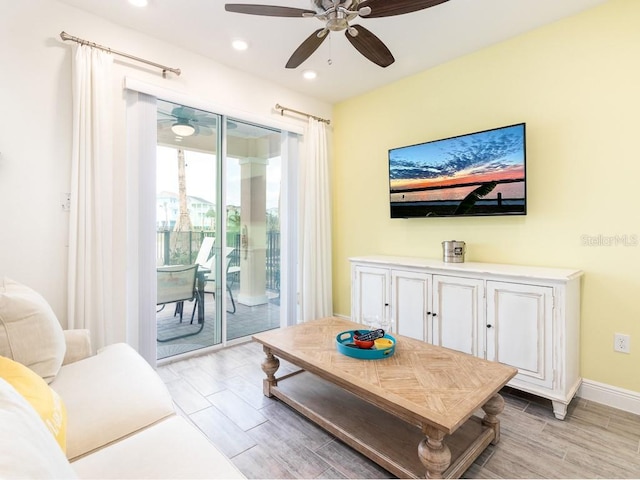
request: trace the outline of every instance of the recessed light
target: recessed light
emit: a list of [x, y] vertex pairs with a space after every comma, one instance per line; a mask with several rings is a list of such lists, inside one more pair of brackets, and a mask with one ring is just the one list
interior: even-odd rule
[[235, 50], [242, 51], [247, 50], [248, 48], [248, 44], [246, 41], [239, 39], [232, 41], [232, 46]]
[[302, 75], [303, 75], [304, 78], [308, 80], [312, 80], [316, 78], [318, 73], [312, 70], [305, 70]]
[[128, 0], [131, 5], [138, 7], [146, 7], [148, 4], [148, 0]]

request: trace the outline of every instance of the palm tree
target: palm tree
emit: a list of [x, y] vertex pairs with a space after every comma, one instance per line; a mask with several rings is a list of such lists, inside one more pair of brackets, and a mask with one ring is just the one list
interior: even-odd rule
[[178, 182], [179, 196], [179, 216], [174, 229], [175, 232], [192, 231], [192, 224], [188, 209], [187, 198], [186, 178], [185, 171], [185, 161], [184, 152], [181, 148], [177, 150], [178, 160]]
[[180, 259], [190, 251], [190, 235], [181, 235], [180, 232], [190, 232], [192, 229], [192, 224], [188, 209], [184, 151], [181, 149], [177, 149], [178, 169], [179, 208], [179, 215], [174, 228], [175, 235], [171, 235], [171, 248], [173, 253], [172, 258]]

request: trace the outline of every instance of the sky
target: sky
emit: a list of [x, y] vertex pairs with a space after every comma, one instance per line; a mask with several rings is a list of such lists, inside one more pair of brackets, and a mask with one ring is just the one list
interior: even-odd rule
[[[186, 150], [185, 154], [187, 191], [188, 195], [202, 198], [215, 204], [216, 164], [216, 155]], [[156, 186], [157, 192], [166, 191], [178, 193], [178, 185], [177, 150], [173, 148], [157, 146], [157, 181]], [[267, 169], [267, 209], [278, 208], [281, 176], [281, 157], [270, 159]], [[237, 160], [231, 158], [226, 162], [227, 194], [227, 204], [240, 206], [240, 187], [241, 171]]]

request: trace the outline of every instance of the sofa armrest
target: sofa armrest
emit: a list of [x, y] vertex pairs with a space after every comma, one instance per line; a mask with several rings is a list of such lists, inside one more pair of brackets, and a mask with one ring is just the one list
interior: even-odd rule
[[72, 330], [64, 330], [64, 334], [66, 345], [66, 350], [62, 365], [66, 365], [83, 359], [92, 355], [89, 330], [85, 329], [74, 329]]

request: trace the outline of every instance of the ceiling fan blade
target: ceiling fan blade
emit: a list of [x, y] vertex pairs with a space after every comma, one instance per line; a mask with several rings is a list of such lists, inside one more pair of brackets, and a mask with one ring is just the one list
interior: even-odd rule
[[230, 12], [265, 16], [288, 17], [301, 17], [305, 14], [309, 14], [316, 15], [315, 11], [311, 10], [279, 6], [262, 5], [240, 4], [225, 4], [225, 10]]
[[218, 120], [217, 118], [207, 114], [196, 114], [189, 120], [191, 121], [199, 124], [200, 125], [212, 127], [210, 126], [217, 126]]
[[359, 10], [365, 7], [371, 8], [371, 13], [361, 18], [374, 18], [398, 15], [409, 13], [435, 6], [448, 1], [449, 0], [396, 0], [392, 2], [385, 0], [365, 0], [358, 5]]
[[214, 130], [208, 127], [195, 125], [194, 127], [195, 129], [194, 135], [210, 136], [214, 134]]
[[320, 37], [317, 35], [325, 29], [323, 28], [317, 30], [308, 37], [295, 51], [287, 62], [286, 67], [292, 69], [296, 68], [306, 60], [310, 56], [311, 56], [328, 36], [328, 33]]
[[[347, 30], [346, 29], [345, 34], [350, 43], [365, 57], [374, 63], [382, 67], [386, 67], [392, 64], [395, 60], [391, 52], [381, 40], [366, 28], [359, 25], [354, 25]], [[354, 29], [359, 33], [353, 37], [349, 32], [350, 29]]]
[[171, 113], [176, 119], [192, 119], [196, 114], [196, 110], [190, 107], [180, 106], [174, 108]]

